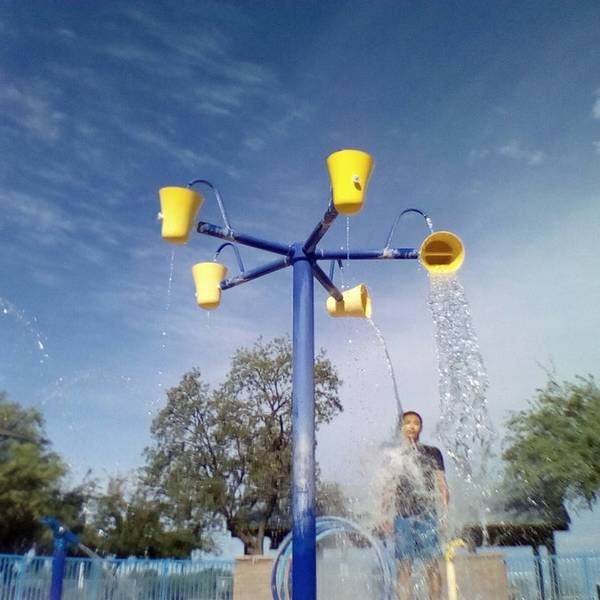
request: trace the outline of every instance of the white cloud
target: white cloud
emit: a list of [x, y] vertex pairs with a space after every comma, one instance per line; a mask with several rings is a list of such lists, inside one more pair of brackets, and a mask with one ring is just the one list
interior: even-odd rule
[[261, 138], [256, 136], [252, 136], [245, 139], [243, 143], [249, 149], [253, 151], [259, 151], [263, 149], [265, 145], [265, 141]]
[[490, 149], [481, 149], [479, 150], [473, 149], [469, 151], [468, 158], [468, 163], [471, 164], [479, 160], [486, 158], [490, 155]]
[[592, 110], [592, 115], [594, 119], [599, 119], [600, 121], [600, 89], [599, 89], [595, 91], [596, 98]]
[[600, 155], [600, 141], [594, 141], [592, 143], [595, 149], [595, 152]]
[[55, 30], [56, 34], [65, 38], [68, 38], [69, 40], [73, 40], [77, 38], [77, 35], [71, 30], [67, 28], [60, 27], [56, 29]]
[[531, 166], [536, 166], [540, 165], [544, 162], [546, 157], [544, 152], [540, 150], [532, 150], [524, 148], [519, 141], [514, 140], [503, 146], [500, 146], [497, 150], [501, 156], [523, 162]]
[[76, 231], [76, 225], [70, 217], [58, 206], [40, 197], [19, 192], [5, 190], [0, 193], [0, 206], [2, 206], [3, 222], [7, 227], [17, 227], [25, 231], [30, 231], [37, 241], [47, 245], [51, 245]]
[[15, 125], [20, 129], [25, 129], [28, 133], [44, 140], [54, 141], [60, 135], [62, 122], [65, 117], [63, 113], [53, 107], [49, 101], [50, 89], [29, 84], [27, 90], [8, 80], [0, 74], [0, 112]]

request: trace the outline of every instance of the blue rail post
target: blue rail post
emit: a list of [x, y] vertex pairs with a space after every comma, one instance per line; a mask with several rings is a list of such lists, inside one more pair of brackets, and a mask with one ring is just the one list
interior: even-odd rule
[[314, 394], [314, 286], [312, 266], [302, 247], [298, 244], [293, 247], [292, 261], [293, 267], [293, 387], [292, 470], [293, 557], [292, 566], [292, 584], [294, 590], [301, 590], [296, 597], [309, 599], [316, 598], [316, 537], [315, 514], [315, 417]]
[[69, 543], [79, 548], [80, 544], [78, 536], [73, 533], [56, 519], [51, 517], [45, 517], [40, 521], [52, 529], [53, 533], [53, 557], [51, 581], [49, 600], [62, 600], [62, 595], [66, 556]]
[[53, 559], [51, 581], [50, 600], [61, 600], [62, 596], [66, 554], [67, 548], [67, 542], [64, 535], [58, 532], [54, 537]]

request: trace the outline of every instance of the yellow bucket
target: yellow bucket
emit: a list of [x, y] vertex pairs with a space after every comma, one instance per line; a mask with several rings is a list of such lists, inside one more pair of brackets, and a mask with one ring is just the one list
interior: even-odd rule
[[162, 220], [162, 227], [161, 236], [167, 241], [174, 244], [183, 244], [187, 242], [190, 233], [195, 221], [196, 215], [203, 202], [203, 197], [198, 193], [188, 188], [176, 187], [164, 187], [159, 190]]
[[362, 208], [367, 186], [374, 164], [373, 158], [367, 153], [357, 150], [348, 149], [332, 153], [327, 159], [327, 164], [332, 186], [334, 206], [340, 214], [351, 215], [358, 213]]
[[326, 307], [329, 314], [334, 317], [355, 317], [370, 318], [372, 314], [372, 304], [367, 287], [363, 283], [345, 292], [342, 292], [343, 300], [338, 302], [333, 296], [327, 298]]
[[451, 273], [457, 271], [461, 266], [464, 260], [465, 253], [463, 243], [455, 234], [445, 231], [439, 231], [431, 234], [424, 240], [419, 251], [419, 258], [424, 267], [431, 273]]
[[219, 306], [221, 298], [221, 291], [220, 284], [227, 274], [227, 268], [223, 264], [216, 262], [204, 262], [195, 264], [192, 269], [196, 292], [196, 299], [199, 306], [207, 310], [212, 310]]

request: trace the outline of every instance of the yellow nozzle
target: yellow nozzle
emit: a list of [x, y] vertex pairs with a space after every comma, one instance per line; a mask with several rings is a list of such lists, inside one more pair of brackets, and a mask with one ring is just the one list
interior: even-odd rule
[[374, 164], [373, 158], [367, 153], [357, 150], [341, 150], [331, 154], [327, 159], [327, 165], [332, 185], [334, 206], [340, 214], [349, 215], [358, 213], [362, 208], [367, 186]]
[[192, 268], [192, 272], [196, 290], [196, 299], [199, 306], [207, 310], [211, 310], [216, 308], [220, 305], [221, 293], [220, 284], [227, 274], [227, 268], [223, 264], [216, 262], [205, 262], [195, 264]]
[[446, 572], [448, 596], [448, 600], [458, 600], [458, 588], [456, 578], [456, 572], [454, 562], [456, 551], [459, 547], [466, 547], [467, 545], [465, 541], [460, 538], [456, 538], [446, 544], [444, 552], [444, 556], [446, 563]]
[[326, 305], [328, 313], [334, 317], [355, 317], [370, 318], [372, 313], [372, 305], [368, 290], [364, 283], [344, 292], [342, 301], [336, 301], [334, 297], [330, 296], [327, 300]]
[[183, 244], [187, 242], [190, 233], [195, 221], [196, 215], [203, 202], [203, 197], [198, 193], [188, 188], [174, 187], [164, 187], [159, 190], [162, 220], [162, 227], [161, 236], [167, 241], [174, 244]]
[[431, 234], [424, 240], [419, 251], [419, 258], [424, 267], [431, 273], [451, 273], [457, 271], [463, 263], [465, 253], [463, 243], [457, 236], [452, 233], [444, 231], [439, 231]]
[[447, 543], [444, 550], [444, 557], [446, 561], [453, 561], [456, 554], [456, 550], [460, 547], [467, 547], [467, 543], [461, 538], [455, 538]]

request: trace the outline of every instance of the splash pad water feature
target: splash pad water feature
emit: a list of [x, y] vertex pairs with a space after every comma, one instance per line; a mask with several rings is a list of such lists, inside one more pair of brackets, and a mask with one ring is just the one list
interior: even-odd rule
[[198, 306], [210, 311], [220, 306], [221, 292], [290, 266], [293, 268], [293, 403], [292, 426], [292, 535], [293, 555], [291, 575], [293, 597], [308, 600], [316, 599], [316, 550], [317, 532], [315, 510], [315, 454], [314, 359], [314, 278], [328, 292], [327, 311], [333, 317], [371, 317], [372, 305], [367, 286], [361, 284], [342, 293], [319, 265], [319, 261], [384, 260], [419, 259], [428, 271], [435, 273], [453, 272], [461, 266], [464, 258], [464, 248], [459, 238], [451, 233], [442, 231], [430, 233], [419, 248], [389, 248], [392, 231], [384, 248], [375, 250], [322, 250], [317, 246], [339, 214], [350, 216], [359, 212], [363, 207], [366, 190], [373, 167], [373, 157], [359, 150], [341, 150], [330, 155], [327, 162], [331, 183], [331, 201], [324, 215], [305, 241], [288, 244], [273, 242], [235, 231], [231, 228], [219, 193], [210, 182], [200, 179], [193, 180], [187, 187], [165, 187], [160, 190], [162, 237], [172, 244], [183, 244], [187, 242], [204, 197], [191, 188], [198, 184], [207, 185], [214, 191], [225, 227], [200, 221], [197, 226], [198, 233], [277, 254], [280, 258], [255, 269], [245, 270], [239, 259], [240, 273], [228, 279], [225, 265], [214, 261], [195, 264], [193, 270]]

